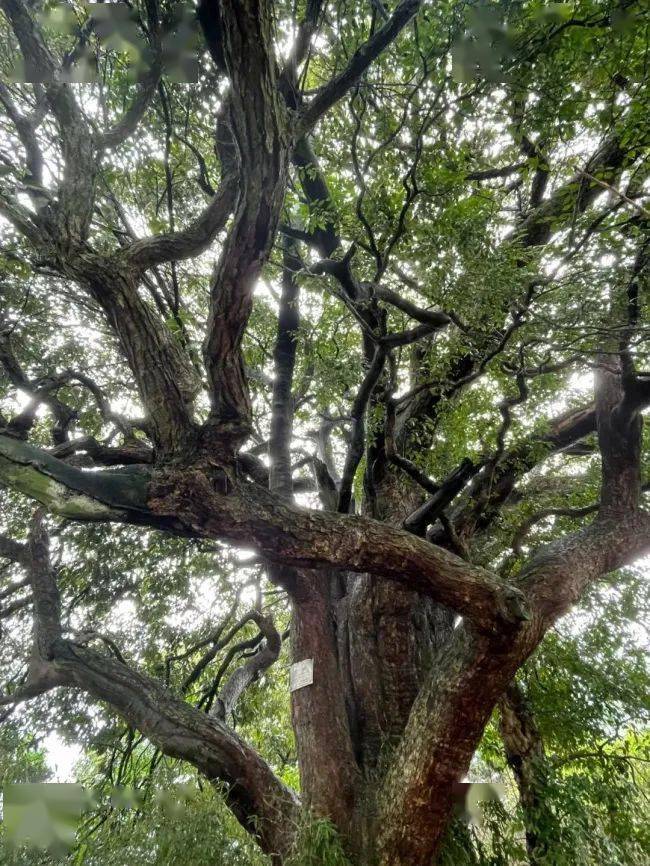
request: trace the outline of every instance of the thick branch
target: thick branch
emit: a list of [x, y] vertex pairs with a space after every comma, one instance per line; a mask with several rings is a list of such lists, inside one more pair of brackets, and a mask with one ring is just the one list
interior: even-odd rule
[[227, 177], [222, 182], [212, 200], [195, 221], [185, 229], [180, 231], [157, 235], [135, 241], [119, 253], [128, 266], [140, 272], [169, 261], [177, 261], [198, 255], [207, 249], [217, 235], [225, 226], [235, 204], [237, 191], [235, 178]]
[[526, 593], [537, 612], [538, 617], [546, 623], [552, 623], [571, 608], [581, 596], [587, 586], [602, 575], [621, 567], [646, 553], [650, 547], [650, 517], [646, 512], [638, 511], [624, 517], [599, 517], [587, 527], [563, 538], [538, 552], [524, 569], [517, 583]]
[[[579, 171], [568, 181], [556, 189], [548, 199], [544, 201], [527, 216], [509, 239], [528, 247], [546, 245], [553, 233], [553, 223], [559, 219], [565, 222], [573, 216], [582, 214], [602, 192], [602, 187], [598, 180], [591, 180], [583, 171]], [[621, 146], [618, 134], [614, 133], [608, 137], [587, 162], [588, 174], [598, 176], [603, 180], [610, 180], [616, 177], [628, 158], [628, 151]]]
[[58, 650], [54, 659], [54, 668], [67, 684], [81, 688], [98, 699], [105, 701], [133, 727], [138, 729], [157, 747], [167, 755], [189, 761], [207, 777], [224, 783], [228, 803], [239, 820], [259, 841], [267, 853], [288, 853], [293, 833], [292, 822], [297, 818], [297, 803], [295, 797], [275, 776], [258, 754], [220, 721], [175, 698], [158, 682], [112, 658], [66, 642]]
[[389, 303], [404, 312], [412, 318], [426, 325], [431, 325], [431, 331], [443, 328], [451, 323], [451, 319], [446, 313], [439, 311], [422, 309], [410, 301], [402, 297], [398, 293], [386, 288], [377, 287], [374, 291], [374, 295], [379, 299]]
[[0, 481], [41, 502], [56, 513], [81, 521], [112, 520], [140, 523], [205, 538], [222, 539], [254, 546], [266, 557], [281, 564], [303, 567], [332, 566], [392, 579], [470, 617], [479, 629], [491, 631], [501, 625], [518, 622], [527, 616], [520, 594], [486, 570], [468, 565], [465, 561], [411, 534], [367, 518], [306, 510], [282, 502], [276, 495], [234, 476], [209, 479], [201, 470], [188, 470], [150, 476], [138, 470], [115, 472], [83, 472], [34, 447], [0, 435]]
[[190, 532], [201, 537], [224, 538], [256, 547], [266, 557], [281, 564], [302, 567], [329, 566], [374, 574], [395, 580], [469, 616], [480, 629], [492, 630], [499, 623], [517, 622], [526, 616], [519, 594], [485, 570], [471, 566], [457, 557], [406, 532], [366, 518], [305, 510], [279, 501], [277, 497], [259, 487], [232, 479], [228, 494], [217, 493], [202, 472], [187, 471], [181, 475], [168, 475], [155, 481], [150, 488], [149, 503], [152, 511], [161, 519], [176, 520]]
[[294, 402], [292, 394], [293, 377], [296, 355], [296, 344], [300, 319], [299, 314], [299, 287], [293, 274], [302, 266], [294, 241], [285, 236], [283, 248], [282, 288], [278, 316], [278, 327], [274, 353], [274, 371], [271, 426], [269, 444], [270, 470], [269, 488], [285, 499], [290, 499], [293, 492], [290, 449], [293, 424]]
[[190, 762], [209, 779], [224, 783], [227, 803], [244, 827], [257, 838], [265, 851], [274, 856], [274, 863], [290, 849], [298, 810], [296, 796], [280, 782], [259, 755], [222, 722], [207, 715], [175, 697], [158, 681], [127, 666], [123, 660], [98, 653], [62, 637], [59, 593], [49, 558], [48, 539], [41, 517], [37, 515], [30, 537], [30, 577], [34, 599], [34, 650], [27, 686], [17, 694], [0, 699], [0, 703], [14, 703], [59, 685], [76, 687], [109, 704], [130, 726], [139, 730], [158, 748], [169, 756]]
[[41, 187], [43, 178], [43, 157], [36, 136], [36, 119], [21, 115], [15, 107], [8, 89], [4, 83], [0, 82], [0, 99], [8, 115], [15, 127], [26, 154], [27, 177], [25, 178], [28, 191], [33, 201], [42, 203], [42, 191], [34, 190], [33, 186]]
[[72, 519], [91, 521], [120, 520], [139, 522], [136, 514], [146, 515], [146, 492], [147, 476], [136, 470], [117, 472], [84, 472], [31, 445], [0, 434], [0, 482], [21, 492], [44, 505], [53, 512]]
[[428, 866], [442, 839], [451, 809], [451, 785], [466, 773], [490, 714], [517, 670], [535, 649], [550, 626], [576, 602], [589, 584], [606, 573], [634, 560], [650, 551], [650, 515], [638, 512], [623, 521], [616, 519], [597, 521], [585, 530], [569, 536], [538, 554], [521, 575], [517, 585], [526, 593], [532, 607], [532, 618], [507, 640], [474, 635], [461, 626], [446, 646], [414, 705], [403, 737], [384, 782], [380, 816], [380, 863], [384, 866]]
[[288, 117], [277, 87], [276, 65], [272, 53], [272, 11], [270, 2], [232, 2], [220, 3], [218, 9], [221, 46], [231, 85], [228, 107], [228, 121], [238, 156], [238, 200], [233, 220], [212, 284], [207, 332], [203, 350], [208, 377], [212, 407], [205, 436], [223, 451], [234, 451], [248, 433], [251, 425], [251, 407], [241, 351], [242, 338], [252, 307], [253, 289], [268, 255], [275, 232], [284, 195], [289, 155]]
[[103, 310], [110, 325], [116, 335], [137, 383], [142, 401], [150, 419], [149, 429], [158, 452], [162, 455], [181, 454], [196, 443], [196, 426], [193, 421], [193, 401], [200, 387], [200, 378], [188, 352], [156, 311], [140, 296], [133, 273], [115, 260], [107, 260], [87, 253], [82, 260], [70, 266], [70, 276], [79, 281]]
[[34, 82], [44, 82], [47, 101], [57, 121], [61, 137], [64, 166], [64, 176], [60, 186], [54, 211], [55, 217], [52, 227], [69, 242], [77, 243], [87, 236], [93, 209], [95, 182], [97, 168], [88, 126], [69, 85], [59, 82], [59, 68], [44, 41], [41, 33], [23, 0], [2, 0], [2, 7], [18, 40], [25, 61], [27, 79]]
[[[146, 445], [135, 440], [130, 441], [121, 447], [109, 446], [98, 441], [93, 437], [87, 436], [82, 438], [70, 440], [54, 448], [51, 453], [61, 459], [65, 458], [78, 465], [120, 466], [149, 464], [153, 462], [153, 450]], [[72, 457], [81, 453], [87, 457]]]
[[634, 511], [638, 507], [641, 489], [641, 441], [642, 417], [637, 409], [628, 409], [624, 396], [622, 373], [618, 359], [613, 360], [608, 356], [602, 356], [595, 374], [596, 409], [598, 438], [602, 461], [601, 513], [623, 514]]

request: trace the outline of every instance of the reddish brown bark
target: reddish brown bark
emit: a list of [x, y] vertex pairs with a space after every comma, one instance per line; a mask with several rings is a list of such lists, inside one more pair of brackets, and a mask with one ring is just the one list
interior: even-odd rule
[[[17, 201], [3, 207], [39, 258], [82, 287], [103, 312], [138, 386], [153, 447], [144, 450], [147, 466], [133, 472], [81, 471], [57, 458], [75, 451], [66, 441], [54, 455], [14, 438], [27, 436], [35, 415], [19, 418], [0, 439], [0, 474], [6, 483], [70, 519], [123, 521], [198, 538], [246, 544], [276, 566], [271, 575], [289, 594], [292, 606], [292, 659], [314, 659], [314, 682], [291, 695], [304, 806], [335, 823], [358, 866], [429, 866], [448, 828], [453, 787], [466, 771], [491, 713], [550, 626], [574, 604], [593, 580], [650, 549], [650, 517], [639, 509], [641, 406], [650, 401], [646, 381], [636, 375], [624, 345], [599, 362], [595, 404], [559, 419], [546, 431], [506, 451], [507, 414], [518, 398], [503, 403], [498, 452], [479, 464], [464, 461], [437, 486], [415, 462], [400, 454], [413, 422], [437, 423], [439, 404], [462, 390], [498, 352], [505, 335], [490, 335], [484, 357], [457, 356], [436, 388], [417, 380], [417, 393], [381, 434], [367, 428], [368, 410], [388, 408], [384, 393], [390, 350], [450, 325], [452, 317], [417, 307], [387, 287], [370, 288], [354, 277], [351, 251], [337, 260], [340, 242], [332, 221], [301, 237], [325, 257], [312, 271], [335, 278], [362, 327], [365, 370], [352, 405], [352, 435], [339, 491], [329, 477], [328, 504], [338, 499], [340, 513], [301, 508], [292, 503], [291, 429], [297, 286], [294, 275], [302, 263], [293, 248], [285, 247], [285, 280], [277, 342], [270, 450], [270, 490], [247, 478], [235, 455], [250, 431], [252, 410], [241, 350], [256, 283], [269, 257], [285, 193], [289, 163], [311, 170], [301, 183], [309, 206], [330, 196], [306, 136], [323, 114], [352, 87], [419, 10], [419, 0], [402, 0], [329, 82], [302, 105], [295, 89], [297, 56], [279, 73], [273, 37], [273, 6], [270, 0], [225, 0], [217, 4], [202, 3], [200, 15], [212, 55], [230, 84], [221, 119], [228, 140], [220, 142], [223, 183], [210, 204], [186, 230], [135, 242], [111, 258], [89, 251], [88, 236], [95, 204], [96, 152], [129, 133], [150, 96], [150, 81], [122, 122], [97, 139], [91, 132], [69, 86], [56, 83], [46, 88], [47, 101], [60, 135], [64, 174], [52, 208], [29, 212]], [[240, 667], [222, 690], [222, 720], [201, 712], [143, 673], [63, 639], [58, 594], [43, 535], [35, 530], [28, 549], [1, 539], [0, 552], [28, 569], [35, 617], [34, 650], [28, 683], [20, 694], [0, 698], [7, 705], [61, 685], [78, 688], [107, 703], [167, 754], [189, 761], [209, 779], [223, 782], [232, 811], [278, 862], [289, 853], [300, 805], [263, 760], [224, 723], [237, 696], [280, 655], [280, 636], [272, 623], [255, 613], [267, 643], [257, 658]], [[490, 526], [522, 475], [540, 462], [540, 451], [556, 451], [597, 430], [603, 469], [601, 507], [594, 523], [534, 555], [511, 583], [465, 559], [465, 544]], [[206, 424], [197, 422], [192, 406], [202, 378], [158, 311], [138, 294], [146, 269], [205, 249], [232, 216], [212, 282], [203, 356], [212, 407]], [[599, 186], [579, 179], [560, 185], [544, 200], [537, 186], [530, 211], [506, 242], [516, 251], [543, 245], [551, 238], [551, 223], [568, 213], [578, 216], [595, 200]], [[57, 66], [23, 0], [1, 0], [22, 50], [53, 78]], [[529, 721], [504, 714], [504, 734], [518, 745], [523, 803], [538, 747]], [[611, 180], [628, 159], [616, 134], [610, 134], [587, 164]], [[365, 515], [349, 514], [353, 485], [364, 451], [367, 459]], [[420, 322], [419, 326], [389, 335], [381, 300]], [[322, 4], [309, 0], [295, 51], [304, 56]], [[66, 407], [45, 389], [34, 391], [57, 414], [65, 441]], [[17, 120], [30, 163], [38, 171], [33, 128]], [[374, 249], [379, 277], [387, 270], [380, 251]], [[114, 461], [116, 455], [94, 449], [97, 460]]]
[[335, 626], [328, 582], [322, 576], [302, 573], [294, 595], [291, 641], [293, 662], [314, 659], [314, 680], [312, 685], [294, 691], [291, 696], [292, 721], [296, 739], [304, 802], [317, 816], [330, 818], [346, 836], [352, 828], [355, 803], [361, 782], [361, 775], [354, 754], [345, 702], [341, 668], [339, 664], [335, 634]]

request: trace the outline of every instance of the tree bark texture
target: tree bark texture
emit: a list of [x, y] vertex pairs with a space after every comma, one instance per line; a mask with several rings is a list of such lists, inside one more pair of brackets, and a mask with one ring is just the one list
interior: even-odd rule
[[[505, 750], [521, 791], [531, 863], [543, 856], [532, 818], [540, 807], [542, 744], [513, 679], [549, 629], [597, 578], [650, 550], [650, 515], [640, 508], [641, 409], [650, 403], [646, 377], [636, 374], [624, 346], [599, 358], [594, 402], [564, 415], [510, 447], [505, 444], [512, 409], [526, 391], [499, 404], [503, 420], [496, 452], [463, 461], [437, 483], [416, 462], [418, 434], [437, 427], [441, 405], [473, 380], [508, 337], [508, 328], [486, 337], [484, 358], [462, 353], [434, 389], [415, 376], [414, 394], [401, 408], [392, 397], [391, 351], [453, 324], [446, 312], [420, 309], [389, 288], [360, 282], [331, 217], [312, 232], [286, 225], [276, 344], [269, 449], [270, 469], [241, 450], [252, 429], [252, 405], [241, 346], [256, 290], [276, 236], [291, 164], [302, 172], [299, 180], [308, 209], [332, 200], [309, 138], [325, 113], [359, 83], [370, 65], [410, 23], [422, 4], [416, 0], [401, 0], [390, 14], [377, 3], [381, 21], [336, 74], [305, 101], [297, 98], [296, 55], [282, 69], [274, 40], [272, 0], [226, 0], [200, 3], [199, 17], [211, 56], [227, 81], [219, 123], [222, 183], [207, 206], [185, 230], [135, 241], [109, 257], [94, 251], [90, 242], [99, 154], [131, 134], [156, 88], [149, 79], [120, 123], [102, 136], [91, 130], [70, 86], [57, 80], [58, 68], [23, 0], [2, 0], [3, 9], [25, 56], [46, 76], [46, 100], [60, 134], [64, 171], [56, 200], [32, 212], [11, 201], [2, 211], [56, 274], [75, 282], [101, 311], [138, 387], [150, 446], [85, 447], [97, 461], [88, 472], [67, 461], [77, 446], [66, 437], [71, 416], [53, 391], [30, 389], [54, 414], [58, 424], [53, 451], [25, 442], [34, 418], [21, 415], [0, 433], [0, 481], [68, 520], [122, 522], [192, 538], [253, 546], [264, 560], [270, 579], [290, 595], [292, 660], [314, 659], [314, 682], [290, 695], [302, 789], [298, 799], [229, 725], [238, 696], [280, 656], [281, 635], [259, 609], [247, 617], [258, 624], [264, 644], [225, 684], [215, 712], [204, 713], [144, 673], [66, 638], [60, 622], [58, 590], [40, 521], [26, 546], [0, 536], [0, 554], [26, 569], [34, 600], [34, 649], [28, 684], [17, 696], [0, 696], [2, 706], [63, 686], [78, 688], [106, 703], [166, 754], [188, 761], [209, 779], [221, 784], [233, 812], [278, 864], [290, 854], [302, 808], [334, 822], [355, 866], [431, 866], [449, 826], [454, 786], [466, 773], [492, 711], [499, 705]], [[297, 238], [322, 257], [310, 272], [331, 278], [362, 329], [363, 370], [351, 412], [351, 435], [341, 480], [327, 458], [316, 465], [323, 510], [295, 503], [291, 443], [296, 397], [293, 378], [299, 329], [299, 272], [305, 268]], [[593, 523], [536, 552], [509, 580], [470, 561], [467, 546], [490, 529], [524, 473], [595, 432], [602, 461], [601, 501]], [[148, 270], [204, 251], [223, 229], [225, 236], [209, 288], [209, 310], [203, 345], [203, 370], [141, 290]], [[601, 187], [579, 176], [540, 196], [504, 243], [516, 258], [550, 241], [552, 223], [567, 213], [577, 217], [593, 204]], [[589, 171], [614, 180], [629, 158], [612, 132], [588, 161]], [[309, 0], [293, 51], [304, 55], [322, 11], [321, 2]], [[420, 324], [395, 334], [387, 333], [388, 312], [380, 304], [390, 304]], [[31, 388], [2, 339], [0, 358], [16, 387]], [[30, 164], [39, 172], [29, 125], [17, 119]], [[199, 421], [193, 405], [206, 382], [210, 406], [207, 421]], [[354, 480], [365, 456], [364, 502], [353, 503]], [[367, 417], [383, 413], [384, 431], [377, 432]], [[378, 283], [389, 264], [376, 250]], [[511, 309], [512, 333], [527, 311]]]

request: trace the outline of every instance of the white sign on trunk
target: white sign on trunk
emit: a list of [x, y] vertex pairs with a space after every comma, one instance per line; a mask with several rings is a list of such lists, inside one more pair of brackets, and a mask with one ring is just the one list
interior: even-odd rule
[[309, 685], [313, 684], [313, 659], [305, 659], [291, 665], [290, 670], [290, 690], [291, 692]]

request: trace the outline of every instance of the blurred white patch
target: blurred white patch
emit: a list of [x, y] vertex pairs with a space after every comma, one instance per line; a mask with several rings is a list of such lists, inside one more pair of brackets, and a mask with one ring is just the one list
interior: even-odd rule
[[53, 774], [52, 778], [47, 781], [63, 783], [76, 781], [75, 766], [83, 755], [82, 747], [65, 743], [56, 733], [52, 733], [43, 739], [42, 744], [46, 754], [47, 763]]

